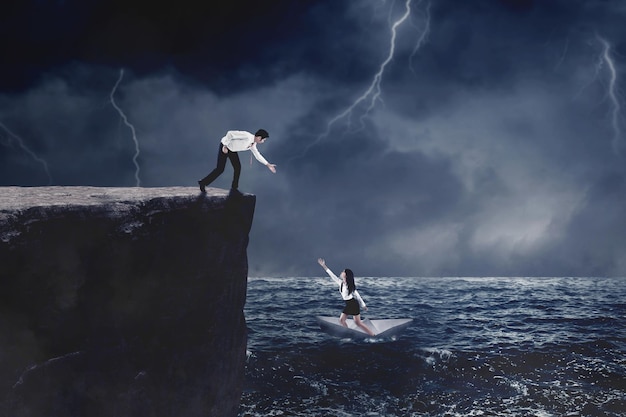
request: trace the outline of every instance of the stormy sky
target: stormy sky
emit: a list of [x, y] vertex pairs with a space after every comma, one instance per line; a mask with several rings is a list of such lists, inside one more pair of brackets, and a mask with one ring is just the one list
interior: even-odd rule
[[[626, 276], [626, 4], [620, 0], [290, 0], [207, 2], [170, 2], [106, 0], [12, 0], [0, 5], [0, 185], [174, 186], [193, 186], [215, 166], [217, 143], [227, 130], [268, 130], [271, 138], [258, 149], [279, 171], [274, 175], [244, 152], [240, 190], [258, 196], [248, 252], [250, 276], [308, 276], [321, 274], [316, 258], [324, 256], [332, 269], [352, 268], [357, 276]], [[229, 189], [233, 171], [228, 164], [225, 172], [212, 186]]]

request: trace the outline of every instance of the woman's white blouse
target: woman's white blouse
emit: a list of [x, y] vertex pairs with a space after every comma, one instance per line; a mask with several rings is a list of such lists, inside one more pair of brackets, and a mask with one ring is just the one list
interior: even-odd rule
[[324, 269], [330, 277], [334, 281], [339, 285], [339, 290], [342, 296], [343, 300], [349, 300], [355, 298], [358, 302], [361, 307], [365, 309], [366, 305], [359, 293], [357, 289], [353, 293], [349, 293], [346, 285], [343, 285], [343, 280], [338, 277], [328, 268]]

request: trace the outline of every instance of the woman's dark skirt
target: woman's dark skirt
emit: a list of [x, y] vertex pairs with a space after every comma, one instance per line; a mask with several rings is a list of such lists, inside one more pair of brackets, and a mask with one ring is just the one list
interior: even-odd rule
[[360, 308], [359, 304], [356, 299], [353, 298], [349, 300], [345, 300], [346, 305], [343, 311], [344, 314], [349, 315], [355, 316], [360, 314]]

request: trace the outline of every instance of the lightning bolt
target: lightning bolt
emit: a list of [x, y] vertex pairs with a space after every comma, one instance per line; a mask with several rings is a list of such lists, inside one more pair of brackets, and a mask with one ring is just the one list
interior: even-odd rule
[[601, 43], [602, 47], [601, 60], [597, 68], [599, 71], [601, 63], [604, 63], [608, 69], [609, 76], [608, 95], [611, 105], [611, 124], [613, 132], [611, 143], [613, 150], [617, 156], [622, 157], [622, 142], [621, 119], [620, 113], [621, 111], [621, 106], [617, 91], [617, 72], [615, 64], [611, 54], [611, 45], [607, 40], [596, 34], [597, 40]]
[[[0, 127], [9, 135], [9, 139], [11, 138], [15, 139], [21, 149], [25, 152], [37, 162], [41, 164], [48, 178], [48, 185], [52, 185], [52, 177], [50, 173], [48, 165], [46, 161], [35, 154], [31, 149], [27, 147], [22, 138], [14, 133], [2, 123], [0, 121]], [[10, 141], [6, 144], [10, 144]]]
[[[397, 29], [411, 16], [411, 4], [412, 0], [405, 0], [405, 5], [404, 13], [395, 21], [391, 25], [391, 35], [389, 48], [386, 59], [382, 62], [371, 83], [364, 93], [360, 96], [348, 107], [343, 111], [334, 117], [327, 123], [326, 130], [314, 140], [309, 143], [304, 149], [301, 154], [291, 158], [291, 160], [297, 159], [303, 157], [313, 147], [329, 135], [332, 127], [341, 120], [346, 120], [346, 131], [350, 128], [353, 114], [361, 105], [367, 105], [366, 109], [359, 117], [361, 123], [360, 128], [364, 128], [364, 120], [370, 113], [378, 102], [383, 102], [381, 95], [382, 94], [381, 83], [386, 68], [394, 57], [396, 45]], [[428, 22], [425, 29], [420, 36], [414, 48], [410, 60], [414, 56], [425, 41], [430, 28], [430, 21], [429, 4], [427, 11]]]
[[124, 123], [131, 131], [133, 140], [135, 145], [135, 153], [133, 157], [133, 162], [135, 166], [135, 174], [136, 186], [139, 187], [141, 183], [139, 175], [140, 175], [140, 168], [137, 160], [140, 153], [139, 144], [134, 126], [129, 122], [127, 117], [120, 107], [116, 103], [114, 99], [114, 95], [122, 79], [125, 71], [121, 68], [119, 77], [112, 90], [110, 94], [110, 101], [112, 105], [116, 110], [118, 112]]
[[430, 32], [430, 7], [431, 5], [429, 1], [426, 7], [425, 13], [426, 17], [425, 18], [425, 26], [417, 40], [417, 41], [409, 58], [409, 65], [412, 72], [416, 75], [415, 71], [412, 66], [412, 62], [414, 57], [421, 48], [425, 43], [427, 39]]

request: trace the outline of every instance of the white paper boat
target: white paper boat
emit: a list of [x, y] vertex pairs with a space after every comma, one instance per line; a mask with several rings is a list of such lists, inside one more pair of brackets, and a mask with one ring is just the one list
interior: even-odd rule
[[[344, 338], [366, 338], [371, 337], [363, 329], [359, 328], [351, 318], [346, 321], [348, 328], [341, 325], [337, 316], [315, 316], [320, 326], [321, 330], [331, 335]], [[375, 320], [363, 319], [362, 322], [375, 333], [375, 337], [389, 337], [397, 335], [412, 324], [413, 319], [406, 318], [404, 319], [379, 319]]]

